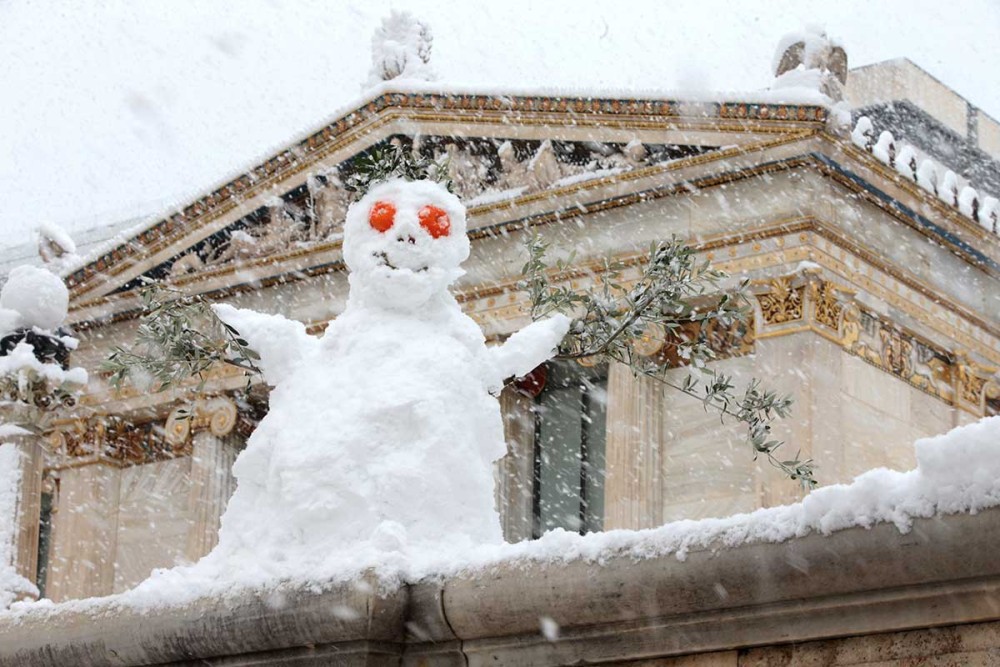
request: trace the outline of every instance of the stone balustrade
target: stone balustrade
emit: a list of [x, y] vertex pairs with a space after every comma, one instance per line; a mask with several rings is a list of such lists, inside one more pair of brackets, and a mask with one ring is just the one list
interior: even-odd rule
[[[798, 652], [840, 656], [835, 664], [859, 664], [869, 659], [891, 666], [905, 659], [950, 655], [961, 664], [987, 664], [1000, 653], [1000, 559], [995, 558], [996, 535], [1000, 533], [1000, 507], [972, 515], [954, 515], [918, 520], [905, 535], [889, 524], [840, 531], [828, 536], [812, 535], [778, 544], [752, 544], [690, 553], [683, 562], [672, 556], [642, 559], [619, 555], [600, 564], [583, 561], [509, 563], [471, 574], [395, 587], [372, 581], [243, 593], [231, 598], [205, 598], [186, 605], [152, 610], [131, 608], [115, 597], [0, 616], [0, 665], [144, 665], [148, 664], [303, 665], [536, 665], [607, 664], [658, 659], [657, 665], [785, 665]], [[539, 628], [542, 616], [553, 620], [547, 638]], [[699, 656], [676, 664], [672, 656]]]

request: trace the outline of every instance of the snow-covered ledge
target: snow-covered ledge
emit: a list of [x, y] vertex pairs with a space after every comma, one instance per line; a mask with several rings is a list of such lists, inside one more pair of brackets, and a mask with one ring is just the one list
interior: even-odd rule
[[[387, 587], [372, 580], [325, 587], [303, 586], [264, 593], [245, 592], [230, 598], [209, 598], [155, 611], [122, 605], [113, 598], [77, 608], [35, 608], [0, 619], [0, 665], [101, 665], [180, 664], [226, 657], [225, 664], [454, 665], [544, 665], [611, 662], [1000, 619], [1000, 560], [996, 556], [1000, 507], [973, 514], [956, 514], [916, 520], [905, 535], [890, 523], [792, 539], [779, 544], [759, 543], [728, 548], [691, 550], [683, 561], [671, 555], [640, 559], [619, 555], [602, 562], [514, 562], [439, 580]], [[547, 617], [545, 635], [539, 625]]]

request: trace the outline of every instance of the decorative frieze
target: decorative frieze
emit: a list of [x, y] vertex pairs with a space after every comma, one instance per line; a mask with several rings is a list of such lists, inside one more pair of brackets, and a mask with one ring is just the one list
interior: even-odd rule
[[162, 426], [153, 422], [137, 423], [116, 415], [104, 415], [83, 419], [77, 419], [47, 434], [46, 439], [54, 467], [84, 463], [103, 463], [120, 467], [143, 464], [175, 457], [188, 453], [183, 446], [176, 446], [165, 438]]
[[690, 360], [682, 358], [677, 351], [677, 346], [671, 342], [704, 340], [716, 359], [747, 355], [753, 352], [755, 337], [754, 321], [750, 319], [744, 324], [737, 322], [725, 327], [715, 320], [707, 322], [689, 322], [664, 337], [664, 343], [657, 353], [659, 361], [669, 367], [679, 367], [688, 365]]
[[755, 282], [752, 287], [758, 304], [761, 324], [757, 336], [765, 338], [811, 330], [837, 343], [846, 351], [923, 391], [975, 415], [994, 414], [1000, 406], [1000, 386], [995, 375], [998, 369], [974, 362], [963, 350], [947, 350], [878, 315], [856, 302], [853, 290], [821, 277], [818, 268], [807, 267], [793, 274]]
[[233, 433], [248, 434], [259, 419], [259, 415], [242, 415], [234, 402], [226, 397], [210, 397], [174, 409], [163, 423], [156, 421], [137, 422], [117, 415], [101, 415], [73, 420], [48, 433], [45, 439], [50, 455], [50, 467], [56, 468], [87, 463], [102, 463], [120, 467], [145, 464], [191, 454], [193, 434], [204, 431], [221, 438]]

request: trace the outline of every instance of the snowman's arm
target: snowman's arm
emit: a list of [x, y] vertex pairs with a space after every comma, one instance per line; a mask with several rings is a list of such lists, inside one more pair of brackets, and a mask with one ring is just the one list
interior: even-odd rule
[[558, 346], [569, 330], [570, 318], [560, 313], [546, 319], [533, 322], [508, 338], [502, 345], [489, 348], [495, 370], [498, 375], [495, 380], [498, 387], [506, 378], [524, 376], [536, 367], [554, 356]]
[[260, 361], [255, 363], [262, 369], [265, 382], [274, 385], [289, 374], [318, 344], [318, 339], [308, 334], [303, 324], [279, 315], [265, 314], [246, 309], [238, 309], [226, 304], [217, 304], [212, 306], [214, 313], [225, 323], [236, 329], [241, 337], [249, 343], [249, 347], [260, 355]]

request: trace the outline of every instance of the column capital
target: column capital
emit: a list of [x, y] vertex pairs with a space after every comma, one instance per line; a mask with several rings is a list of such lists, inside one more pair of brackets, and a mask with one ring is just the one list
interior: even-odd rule
[[232, 432], [237, 423], [238, 411], [236, 404], [229, 398], [222, 396], [217, 396], [198, 400], [192, 405], [179, 406], [172, 411], [166, 420], [165, 429], [167, 441], [176, 446], [185, 443], [195, 431], [208, 431], [216, 437], [223, 437]]

